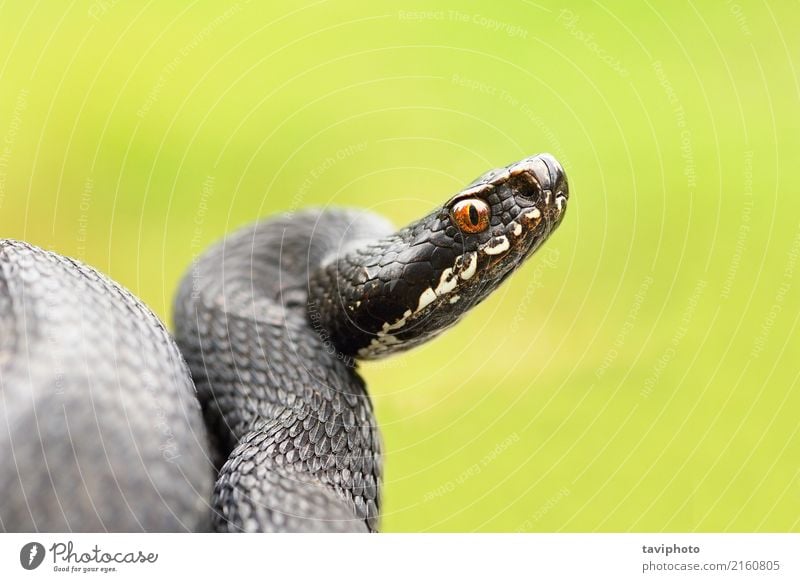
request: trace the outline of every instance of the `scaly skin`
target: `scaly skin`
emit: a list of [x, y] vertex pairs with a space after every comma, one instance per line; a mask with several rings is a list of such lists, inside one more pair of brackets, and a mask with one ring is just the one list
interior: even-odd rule
[[307, 282], [309, 274], [340, 240], [345, 231], [355, 240], [385, 235], [392, 227], [374, 215], [355, 211], [309, 211], [262, 222], [231, 235], [200, 258], [183, 281], [175, 303], [176, 338], [193, 374], [209, 427], [216, 436], [220, 462], [225, 459], [214, 493], [214, 527], [219, 531], [364, 531], [377, 529], [381, 470], [379, 434], [364, 383], [353, 368], [351, 359], [337, 358], [324, 336], [311, 326], [307, 317]]
[[428, 215], [396, 233], [381, 217], [353, 210], [310, 211], [271, 219], [239, 231], [203, 255], [182, 283], [175, 309], [178, 341], [190, 366], [214, 445], [209, 449], [191, 379], [174, 343], [151, 311], [119, 285], [83, 264], [20, 242], [0, 240], [0, 529], [11, 531], [181, 531], [207, 528], [214, 459], [219, 472], [211, 499], [213, 528], [219, 531], [376, 531], [379, 520], [381, 467], [380, 438], [364, 383], [356, 372], [353, 357], [377, 358], [410, 348], [443, 332], [497, 287], [540, 246], [561, 221], [568, 195], [564, 173], [552, 157], [543, 154], [488, 173]]
[[214, 472], [208, 457], [205, 428], [188, 371], [174, 343], [156, 316], [131, 294], [100, 273], [80, 263], [21, 242], [0, 239], [0, 493], [0, 531], [195, 531], [209, 528], [209, 501]]
[[[383, 219], [370, 213], [342, 210], [314, 210], [265, 220], [231, 235], [199, 259], [183, 281], [175, 303], [176, 339], [190, 366], [222, 466], [214, 493], [214, 527], [219, 531], [376, 531], [379, 518], [381, 465], [380, 438], [364, 383], [356, 372], [353, 357], [377, 358], [413, 347], [443, 332], [496, 288], [539, 247], [561, 222], [568, 195], [566, 178], [554, 158], [543, 154], [488, 173], [425, 217], [396, 233]], [[480, 231], [470, 232], [457, 225], [454, 213], [458, 204], [475, 200], [490, 216]]]

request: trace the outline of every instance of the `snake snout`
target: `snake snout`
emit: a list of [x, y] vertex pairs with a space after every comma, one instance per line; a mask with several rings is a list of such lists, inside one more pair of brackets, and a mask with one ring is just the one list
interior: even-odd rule
[[544, 162], [548, 169], [550, 181], [550, 186], [555, 198], [562, 196], [567, 200], [569, 197], [569, 188], [566, 174], [560, 163], [551, 154], [543, 153], [538, 157]]
[[556, 220], [560, 222], [566, 209], [566, 203], [569, 197], [569, 189], [566, 174], [563, 168], [557, 160], [551, 154], [543, 153], [538, 156], [547, 168], [549, 181], [549, 195], [545, 197], [546, 201], [555, 206]]

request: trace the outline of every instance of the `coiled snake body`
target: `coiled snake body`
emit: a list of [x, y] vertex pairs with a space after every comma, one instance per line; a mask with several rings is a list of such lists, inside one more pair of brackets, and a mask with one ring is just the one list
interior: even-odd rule
[[156, 318], [134, 298], [91, 269], [17, 242], [0, 245], [0, 322], [4, 334], [0, 346], [3, 417], [0, 429], [0, 477], [5, 497], [0, 500], [0, 527], [9, 530], [175, 530], [212, 528], [218, 531], [376, 531], [379, 522], [381, 467], [380, 438], [364, 383], [356, 371], [355, 359], [379, 358], [407, 349], [440, 334], [490, 293], [545, 241], [562, 219], [568, 195], [566, 176], [553, 157], [544, 153], [485, 174], [428, 215], [397, 232], [376, 214], [352, 210], [311, 210], [262, 221], [228, 236], [196, 261], [181, 284], [174, 306], [176, 339], [193, 377], [204, 423], [177, 349]]

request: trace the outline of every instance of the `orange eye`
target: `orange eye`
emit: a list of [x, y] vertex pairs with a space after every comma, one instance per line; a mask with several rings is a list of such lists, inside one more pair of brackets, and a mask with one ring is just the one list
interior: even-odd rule
[[469, 233], [478, 233], [484, 231], [489, 225], [490, 213], [490, 209], [487, 203], [480, 199], [476, 198], [457, 202], [453, 207], [451, 211], [451, 216], [456, 225], [461, 231]]

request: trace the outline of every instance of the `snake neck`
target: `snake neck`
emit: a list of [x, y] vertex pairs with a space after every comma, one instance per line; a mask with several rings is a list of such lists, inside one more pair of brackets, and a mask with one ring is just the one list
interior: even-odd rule
[[263, 221], [234, 233], [200, 257], [184, 280], [176, 302], [176, 336], [194, 377], [208, 426], [214, 438], [219, 473], [212, 502], [215, 511], [214, 528], [220, 531], [266, 531], [375, 530], [378, 526], [381, 472], [380, 438], [366, 386], [355, 370], [333, 354], [320, 333], [308, 325], [305, 310], [308, 273], [318, 267], [328, 253], [353, 240], [378, 239], [393, 230], [385, 220], [364, 212], [331, 209], [304, 211]]

